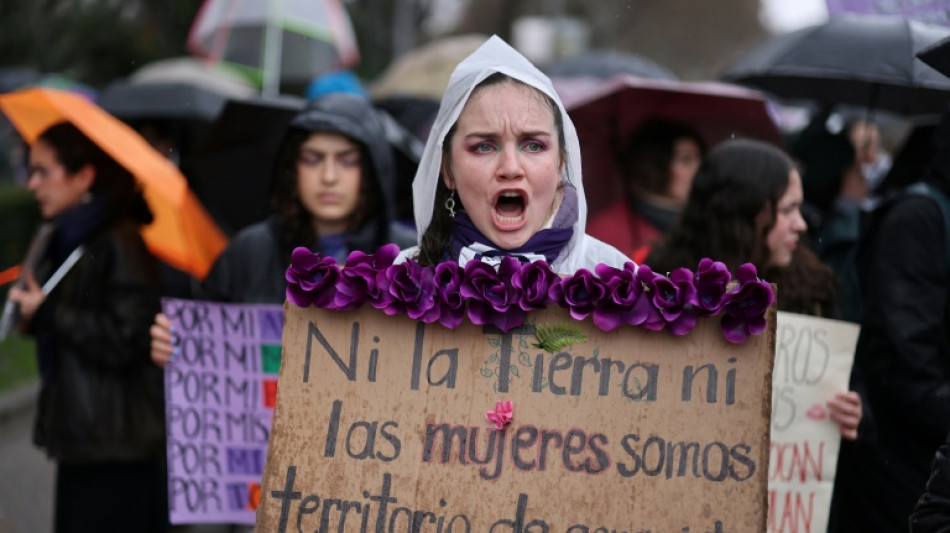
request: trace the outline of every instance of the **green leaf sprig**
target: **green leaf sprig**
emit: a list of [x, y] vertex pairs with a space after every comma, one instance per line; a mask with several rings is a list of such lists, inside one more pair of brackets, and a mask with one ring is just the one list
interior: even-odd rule
[[534, 335], [537, 342], [532, 345], [549, 352], [559, 352], [575, 344], [585, 342], [588, 338], [579, 327], [567, 325], [562, 323], [548, 324], [538, 325]]

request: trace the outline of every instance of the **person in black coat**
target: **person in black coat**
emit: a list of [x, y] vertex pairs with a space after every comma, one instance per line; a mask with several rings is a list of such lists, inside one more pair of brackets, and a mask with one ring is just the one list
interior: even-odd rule
[[28, 188], [34, 193], [42, 215], [54, 225], [46, 250], [24, 287], [11, 289], [10, 299], [19, 305], [22, 328], [35, 335], [41, 384], [33, 441], [57, 462], [54, 524], [56, 532], [160, 532], [167, 526], [166, 485], [164, 467], [165, 436], [162, 373], [149, 360], [149, 326], [159, 304], [157, 261], [149, 254], [138, 230], [152, 218], [133, 177], [71, 123], [57, 123], [42, 133], [31, 149]]
[[[842, 447], [836, 490], [836, 514], [839, 520], [838, 531], [907, 532], [908, 518], [925, 488], [934, 454], [950, 431], [950, 288], [950, 267], [947, 263], [947, 236], [945, 216], [935, 199], [920, 194], [904, 194], [875, 211], [869, 227], [869, 243], [860, 262], [864, 295], [864, 318], [856, 352], [853, 378], [859, 375], [864, 383], [870, 431], [857, 441]], [[938, 131], [936, 156], [925, 176], [925, 182], [946, 194], [950, 193], [950, 115], [946, 115]]]

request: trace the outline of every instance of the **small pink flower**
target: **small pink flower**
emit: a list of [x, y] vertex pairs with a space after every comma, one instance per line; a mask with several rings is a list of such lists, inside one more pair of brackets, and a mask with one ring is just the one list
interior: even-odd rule
[[495, 429], [501, 430], [513, 420], [513, 405], [511, 400], [505, 401], [498, 401], [494, 410], [490, 410], [486, 412], [486, 417], [488, 421], [494, 424]]

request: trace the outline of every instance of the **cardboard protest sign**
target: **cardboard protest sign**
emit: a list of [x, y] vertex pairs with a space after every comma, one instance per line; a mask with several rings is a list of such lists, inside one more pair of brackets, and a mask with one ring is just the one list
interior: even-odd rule
[[[385, 314], [369, 307], [343, 312], [286, 305], [280, 385], [257, 522], [258, 531], [475, 531], [480, 532], [603, 531], [748, 532], [765, 530], [772, 355], [774, 351], [774, 310], [767, 313], [769, 329], [739, 345], [724, 341], [718, 318], [701, 318], [695, 330], [685, 337], [626, 326], [608, 333], [573, 319], [559, 306], [530, 313], [525, 324], [508, 333], [465, 322], [454, 330]], [[555, 354], [532, 346], [534, 327], [567, 322], [582, 327], [588, 338]], [[513, 402], [513, 421], [499, 431], [486, 420], [486, 412], [505, 399]]]
[[164, 312], [170, 317], [180, 340], [180, 354], [165, 370], [170, 519], [172, 523], [220, 523], [253, 524], [260, 493], [260, 482], [263, 473], [280, 368], [283, 309], [276, 305], [237, 305], [166, 299], [163, 303]]
[[837, 423], [830, 420], [826, 404], [836, 392], [847, 391], [859, 329], [858, 324], [782, 312], [778, 312], [775, 359], [773, 372], [771, 442], [769, 473], [769, 533], [798, 533], [823, 532], [827, 530], [832, 492], [840, 441]]

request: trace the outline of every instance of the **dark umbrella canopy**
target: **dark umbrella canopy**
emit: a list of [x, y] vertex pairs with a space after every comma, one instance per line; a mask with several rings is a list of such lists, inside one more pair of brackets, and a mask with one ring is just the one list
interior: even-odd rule
[[950, 37], [948, 37], [918, 52], [917, 57], [928, 65], [944, 75], [950, 78]]
[[950, 80], [916, 58], [915, 53], [950, 35], [950, 29], [896, 17], [850, 15], [835, 18], [824, 24], [807, 28], [771, 39], [728, 68], [722, 77], [726, 80], [753, 87], [787, 100], [809, 100], [827, 104], [846, 104], [890, 111], [907, 116], [940, 113], [950, 101]]
[[194, 155], [187, 160], [183, 168], [196, 193], [219, 224], [229, 233], [233, 233], [248, 225], [264, 218], [270, 209], [270, 185], [279, 146], [290, 122], [305, 106], [305, 100], [298, 98], [282, 97], [278, 98], [256, 98], [228, 101]]
[[783, 142], [781, 133], [768, 111], [764, 98], [757, 92], [725, 83], [647, 80], [628, 76], [619, 76], [589, 88], [586, 94], [572, 95], [570, 102], [565, 104], [578, 133], [581, 147], [584, 182], [589, 212], [593, 214], [606, 207], [617, 197], [621, 176], [620, 160], [632, 134], [647, 121], [656, 120], [673, 121], [687, 126], [696, 131], [710, 147], [724, 140], [734, 138], [754, 138], [780, 146]]
[[196, 119], [212, 122], [224, 106], [229, 96], [201, 87], [183, 83], [136, 83], [123, 80], [110, 83], [100, 95], [99, 102], [101, 106], [115, 116], [127, 120], [150, 118], [171, 119]]
[[550, 63], [541, 69], [551, 78], [590, 77], [598, 79], [607, 79], [619, 74], [631, 75], [643, 78], [665, 80], [677, 80], [676, 76], [664, 67], [651, 60], [637, 54], [628, 54], [610, 50], [591, 50]]

